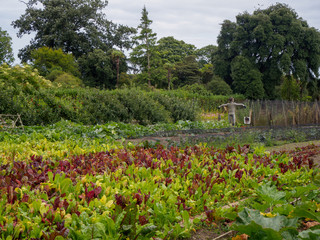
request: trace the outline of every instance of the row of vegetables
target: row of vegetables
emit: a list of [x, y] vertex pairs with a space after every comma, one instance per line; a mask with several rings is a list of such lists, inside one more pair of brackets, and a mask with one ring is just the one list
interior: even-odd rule
[[19, 159], [3, 154], [1, 158], [0, 175], [0, 238], [5, 239], [173, 239], [189, 237], [200, 228], [207, 225], [220, 231], [234, 229], [239, 234], [247, 234], [252, 239], [317, 239], [320, 235], [317, 222], [320, 222], [320, 181], [318, 169], [314, 166], [313, 157], [319, 153], [320, 147], [312, 145], [289, 152], [267, 152], [262, 148], [253, 149], [248, 146], [228, 146], [222, 149], [200, 145], [185, 148], [171, 147], [146, 148], [129, 145], [125, 148], [96, 144], [100, 146], [94, 151], [83, 149], [65, 154], [56, 154], [54, 148], [52, 155], [19, 155]]

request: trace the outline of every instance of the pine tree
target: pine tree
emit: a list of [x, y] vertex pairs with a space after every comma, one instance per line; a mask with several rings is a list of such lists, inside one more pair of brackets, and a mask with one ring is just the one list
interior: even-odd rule
[[133, 50], [131, 54], [131, 61], [141, 67], [140, 68], [141, 72], [145, 73], [146, 72], [148, 76], [148, 85], [151, 86], [151, 71], [150, 73], [151, 65], [151, 60], [154, 49], [154, 47], [156, 43], [156, 33], [153, 33], [152, 29], [150, 27], [153, 21], [148, 18], [148, 13], [145, 6], [142, 10], [142, 16], [140, 20], [141, 22], [139, 26], [138, 25], [138, 30], [140, 29], [139, 35], [135, 37], [136, 42], [137, 40], [137, 45]]

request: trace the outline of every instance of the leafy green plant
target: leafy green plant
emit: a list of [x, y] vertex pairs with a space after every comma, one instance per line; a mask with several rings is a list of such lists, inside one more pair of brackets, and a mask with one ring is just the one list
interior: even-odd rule
[[292, 237], [298, 235], [297, 227], [298, 223], [298, 219], [294, 218], [290, 219], [284, 216], [276, 216], [271, 218], [262, 216], [259, 211], [245, 208], [242, 212], [239, 213], [236, 223], [234, 224], [232, 228], [237, 231], [244, 233], [250, 236], [250, 239], [257, 240], [263, 240], [263, 239], [267, 240], [271, 239], [278, 240], [282, 240], [283, 238], [288, 239], [288, 237]]

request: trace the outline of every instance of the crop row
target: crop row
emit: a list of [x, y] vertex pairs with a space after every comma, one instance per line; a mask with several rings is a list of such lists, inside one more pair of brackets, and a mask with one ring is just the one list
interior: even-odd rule
[[[294, 198], [296, 187], [309, 186], [308, 191], [314, 191], [313, 180], [317, 175], [313, 168], [313, 161], [311, 157], [319, 151], [318, 147], [312, 146], [290, 154], [265, 152], [259, 149], [253, 150], [248, 146], [234, 148], [230, 146], [224, 149], [217, 149], [204, 146], [187, 147], [183, 149], [172, 147], [167, 149], [160, 146], [156, 149], [136, 147], [129, 149], [112, 149], [95, 153], [76, 155], [60, 160], [56, 160], [34, 156], [24, 161], [14, 161], [0, 166], [0, 226], [1, 238], [54, 239], [64, 238], [75, 239], [147, 239], [154, 238], [165, 239], [188, 236], [196, 224], [205, 223], [211, 224], [219, 219], [233, 219], [243, 207], [226, 209], [221, 207], [240, 199], [257, 197], [265, 186], [276, 191], [285, 191], [286, 200]], [[195, 218], [192, 223], [191, 216]]]

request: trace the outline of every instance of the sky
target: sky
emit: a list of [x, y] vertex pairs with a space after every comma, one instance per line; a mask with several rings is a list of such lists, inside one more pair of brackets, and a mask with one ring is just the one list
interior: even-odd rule
[[[192, 44], [199, 48], [212, 44], [215, 45], [221, 28], [221, 23], [225, 20], [235, 21], [237, 15], [246, 11], [250, 13], [259, 8], [264, 9], [278, 2], [287, 4], [297, 12], [298, 16], [307, 21], [310, 27], [320, 30], [320, 1], [314, 0], [288, 0], [284, 1], [278, 0], [275, 1], [271, 0], [109, 0], [108, 6], [104, 9], [107, 19], [115, 23], [122, 24], [132, 27], [137, 27], [140, 22], [142, 8], [145, 6], [149, 14], [148, 18], [154, 22], [151, 25], [152, 30], [157, 34], [157, 39], [164, 37], [172, 36], [178, 40], [182, 40], [187, 43]], [[12, 21], [16, 20], [24, 13], [26, 6], [23, 1], [17, 0], [0, 0], [0, 25], [1, 29], [7, 31], [12, 39], [12, 46], [15, 56], [15, 63], [21, 63], [17, 56], [18, 50], [26, 46], [31, 40], [32, 36], [25, 35], [21, 38], [16, 37], [18, 30], [11, 26]]]

